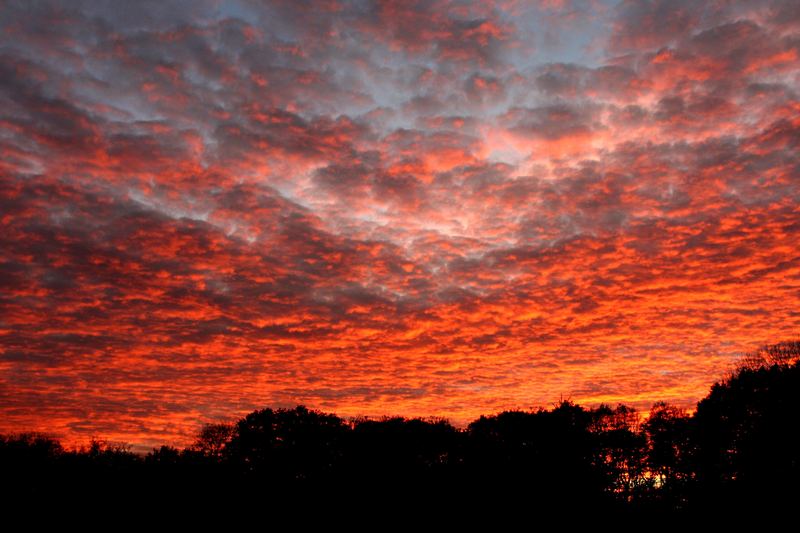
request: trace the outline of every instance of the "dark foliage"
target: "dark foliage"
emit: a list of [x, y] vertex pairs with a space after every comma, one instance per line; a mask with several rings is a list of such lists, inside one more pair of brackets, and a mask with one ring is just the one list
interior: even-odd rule
[[52, 437], [36, 433], [0, 436], [0, 464], [5, 502], [88, 501], [121, 505], [218, 505], [227, 502], [255, 502], [276, 512], [296, 504], [365, 505], [403, 515], [413, 510], [457, 509], [474, 513], [500, 509], [551, 513], [678, 514], [791, 509], [800, 493], [796, 487], [800, 465], [800, 343], [780, 343], [748, 356], [728, 378], [714, 385], [693, 414], [663, 402], [656, 403], [643, 423], [635, 410], [623, 405], [587, 409], [569, 402], [532, 412], [512, 411], [481, 417], [459, 431], [445, 420], [392, 418], [347, 420], [300, 406], [293, 409], [263, 409], [249, 414], [234, 424], [206, 424], [193, 445], [181, 450], [163, 445], [144, 456], [131, 453], [127, 447], [95, 441], [86, 449], [66, 450]]

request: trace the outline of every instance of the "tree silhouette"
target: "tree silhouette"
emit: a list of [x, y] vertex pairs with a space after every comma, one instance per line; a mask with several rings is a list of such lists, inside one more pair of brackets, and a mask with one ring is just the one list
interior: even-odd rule
[[356, 501], [389, 514], [406, 504], [404, 512], [435, 511], [447, 502], [460, 508], [506, 516], [511, 508], [548, 516], [559, 510], [596, 516], [600, 513], [728, 513], [743, 509], [775, 512], [792, 508], [800, 494], [797, 485], [800, 463], [800, 343], [788, 342], [767, 346], [743, 358], [730, 376], [714, 385], [693, 414], [662, 401], [653, 405], [645, 422], [633, 407], [601, 405], [590, 410], [568, 401], [534, 411], [508, 411], [478, 418], [461, 431], [445, 420], [392, 417], [344, 421], [338, 416], [298, 406], [292, 409], [261, 409], [248, 414], [233, 424], [205, 424], [192, 445], [184, 449], [162, 446], [141, 457], [127, 446], [94, 439], [88, 447], [66, 451], [54, 437], [36, 433], [0, 436], [0, 468], [4, 501], [51, 501], [60, 498], [78, 505], [84, 497], [101, 506], [140, 501], [145, 495], [167, 506], [180, 501], [213, 506], [223, 502], [271, 507], [271, 512], [286, 512], [292, 505], [351, 504]]
[[701, 490], [709, 504], [718, 506], [741, 505], [773, 506], [785, 503], [789, 497], [798, 495], [797, 478], [800, 472], [800, 367], [796, 361], [755, 368], [750, 365], [740, 367], [733, 377], [713, 386], [709, 395], [699, 402], [692, 424], [695, 450], [693, 464]]
[[198, 451], [207, 456], [215, 458], [222, 458], [225, 448], [229, 443], [235, 432], [234, 426], [230, 424], [217, 423], [215, 424], [205, 424], [200, 431], [193, 446]]
[[348, 428], [339, 417], [298, 406], [293, 409], [263, 409], [249, 414], [236, 424], [232, 439], [224, 449], [225, 456], [236, 469], [248, 476], [257, 476], [273, 489], [295, 486], [299, 483], [322, 481], [334, 473], [341, 459], [341, 444]]
[[604, 404], [591, 412], [593, 419], [592, 428], [597, 440], [598, 466], [604, 470], [612, 491], [625, 501], [631, 500], [637, 492], [648, 486], [650, 482], [646, 474], [647, 440], [639, 430], [639, 417], [636, 409], [620, 404], [614, 410]]
[[670, 506], [683, 509], [687, 502], [689, 486], [694, 477], [691, 463], [693, 450], [691, 418], [685, 410], [665, 402], [657, 402], [652, 407], [643, 428], [644, 434], [648, 442], [647, 464], [653, 476], [653, 480], [659, 492], [658, 497], [663, 501], [668, 501]]
[[588, 509], [599, 508], [612, 502], [609, 488], [611, 475], [603, 458], [599, 456], [598, 436], [591, 430], [594, 418], [593, 413], [565, 400], [550, 411], [541, 409], [535, 412], [508, 411], [492, 417], [483, 416], [469, 425], [467, 431], [469, 438], [465, 460], [470, 478], [478, 485], [492, 487], [492, 491], [486, 495], [494, 499], [516, 501], [522, 499], [543, 509], [560, 507], [566, 504], [584, 506]]
[[390, 417], [377, 420], [362, 419], [354, 421], [353, 429], [349, 436], [347, 448], [347, 477], [352, 485], [378, 487], [382, 490], [407, 491], [411, 488], [418, 491], [431, 491], [442, 485], [453, 472], [458, 463], [460, 433], [445, 420], [406, 419], [401, 417]]

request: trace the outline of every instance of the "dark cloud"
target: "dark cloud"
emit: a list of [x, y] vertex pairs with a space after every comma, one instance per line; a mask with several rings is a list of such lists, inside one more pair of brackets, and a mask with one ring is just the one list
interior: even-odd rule
[[513, 108], [502, 118], [511, 130], [526, 136], [550, 140], [556, 140], [566, 137], [581, 136], [589, 133], [599, 125], [593, 106], [582, 105], [555, 104], [533, 108]]

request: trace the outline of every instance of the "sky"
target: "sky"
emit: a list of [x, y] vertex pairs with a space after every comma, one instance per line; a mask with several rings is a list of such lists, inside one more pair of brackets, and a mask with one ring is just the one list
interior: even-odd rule
[[11, 1], [0, 4], [0, 432], [43, 430], [74, 444], [100, 437], [141, 447], [188, 444], [204, 422], [232, 421], [257, 408], [302, 405], [345, 416], [438, 416], [462, 426], [481, 414], [551, 406], [564, 398], [585, 405], [627, 403], [645, 412], [659, 399], [691, 408], [743, 353], [768, 343], [797, 338], [800, 323], [800, 5], [797, 1], [453, 1]]

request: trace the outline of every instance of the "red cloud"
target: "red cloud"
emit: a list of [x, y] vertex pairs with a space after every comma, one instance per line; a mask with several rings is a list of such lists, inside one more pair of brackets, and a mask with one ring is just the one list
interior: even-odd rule
[[[445, 2], [306, 3], [270, 2], [225, 15], [201, 2], [191, 13], [168, 5], [122, 16], [101, 6], [10, 6], [3, 26], [9, 36], [0, 59], [0, 247], [0, 432], [26, 429], [54, 431], [74, 443], [96, 435], [144, 446], [186, 443], [204, 420], [237, 416], [253, 408], [301, 403], [342, 414], [446, 415], [459, 424], [489, 411], [546, 404], [563, 393], [582, 403], [627, 402], [643, 408], [660, 399], [690, 406], [729, 365], [732, 357], [797, 330], [800, 266], [795, 251], [800, 221], [797, 27], [787, 3], [758, 8], [650, 2], [625, 3], [596, 24], [570, 3], [549, 2], [542, 20], [534, 8]], [[579, 22], [592, 30], [592, 43], [608, 43], [603, 53], [581, 65], [568, 26]], [[539, 50], [543, 20], [564, 24], [563, 48], [526, 57], [521, 51]]]

